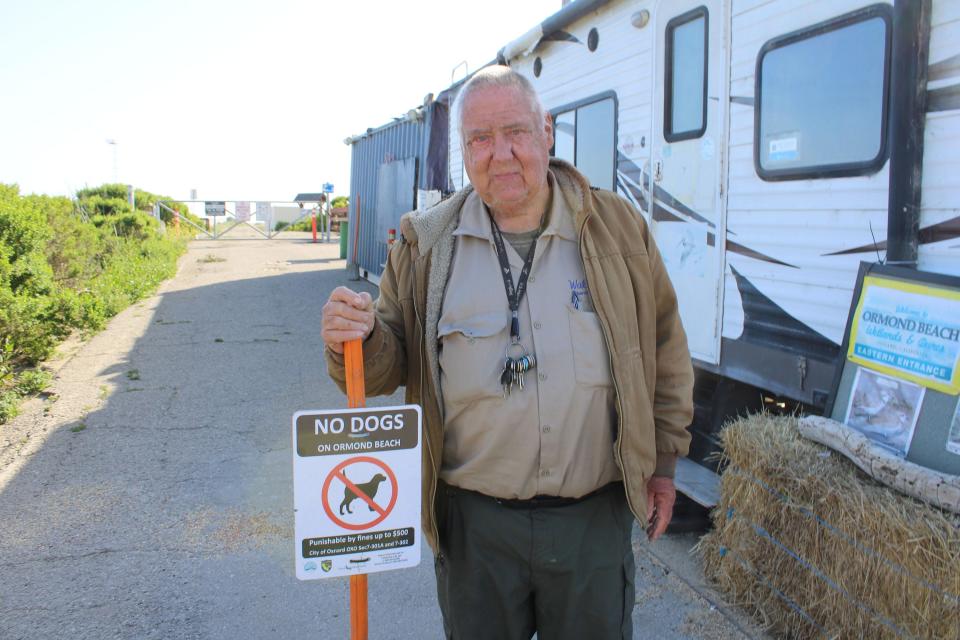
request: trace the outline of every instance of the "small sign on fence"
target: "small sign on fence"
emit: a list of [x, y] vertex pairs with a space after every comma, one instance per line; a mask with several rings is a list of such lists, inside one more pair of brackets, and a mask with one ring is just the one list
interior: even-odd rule
[[205, 216], [221, 216], [225, 215], [225, 211], [226, 209], [224, 201], [205, 201]]

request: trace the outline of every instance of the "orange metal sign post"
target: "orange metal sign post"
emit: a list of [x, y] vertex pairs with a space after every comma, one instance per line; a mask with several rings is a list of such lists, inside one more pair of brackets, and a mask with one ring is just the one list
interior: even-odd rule
[[[365, 407], [365, 393], [362, 348], [362, 341], [358, 339], [344, 343], [344, 349], [348, 406], [352, 408], [360, 408]], [[350, 577], [350, 602], [351, 640], [368, 640], [367, 574], [359, 574]]]

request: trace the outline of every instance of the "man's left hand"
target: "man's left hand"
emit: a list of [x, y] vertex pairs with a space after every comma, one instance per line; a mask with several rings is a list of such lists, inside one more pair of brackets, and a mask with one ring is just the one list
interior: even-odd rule
[[673, 508], [676, 498], [676, 490], [672, 478], [653, 475], [647, 483], [647, 503], [648, 539], [652, 542], [657, 540], [666, 530], [672, 517]]

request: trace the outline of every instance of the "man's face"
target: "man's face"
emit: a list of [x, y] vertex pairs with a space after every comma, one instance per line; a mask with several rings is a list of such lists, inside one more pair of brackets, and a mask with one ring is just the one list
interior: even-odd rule
[[549, 151], [553, 144], [553, 130], [548, 116], [541, 120], [520, 90], [510, 87], [485, 87], [471, 94], [463, 106], [462, 129], [465, 142], [464, 160], [467, 173], [479, 196], [495, 214], [510, 216], [528, 214], [530, 205], [535, 204], [547, 188], [547, 174]]

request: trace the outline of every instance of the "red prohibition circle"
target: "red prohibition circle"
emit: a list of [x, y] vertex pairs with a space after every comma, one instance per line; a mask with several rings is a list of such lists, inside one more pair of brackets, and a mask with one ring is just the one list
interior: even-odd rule
[[[396, 503], [398, 495], [398, 484], [395, 474], [385, 463], [378, 459], [367, 456], [357, 456], [344, 461], [332, 469], [325, 480], [322, 489], [322, 505], [329, 518], [338, 525], [349, 530], [358, 531], [370, 528], [382, 522], [391, 512]], [[390, 501], [381, 514], [369, 523], [359, 524], [354, 524], [346, 522], [337, 517], [329, 505], [328, 493], [332, 481], [343, 469], [352, 464], [360, 462], [365, 462], [373, 464], [384, 471], [391, 483], [392, 493]], [[361, 493], [354, 492], [359, 499]], [[361, 501], [365, 503], [362, 497]]]

